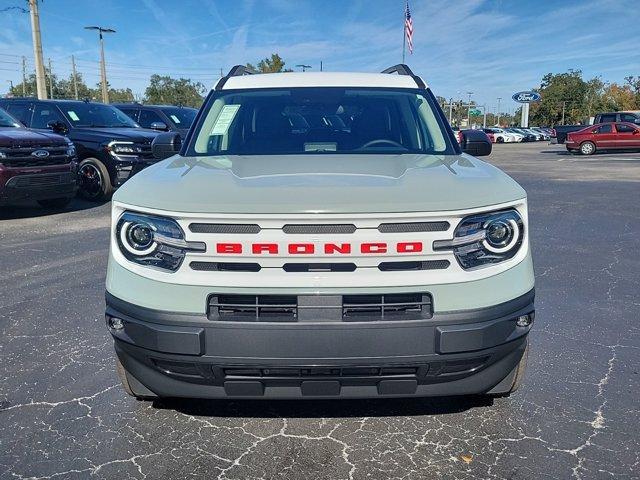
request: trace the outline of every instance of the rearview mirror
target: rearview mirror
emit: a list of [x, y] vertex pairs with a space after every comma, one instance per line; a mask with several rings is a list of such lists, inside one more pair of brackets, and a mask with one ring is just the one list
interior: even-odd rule
[[182, 140], [180, 134], [176, 132], [166, 132], [158, 135], [152, 142], [152, 153], [155, 158], [162, 160], [177, 154], [180, 150], [182, 145]]
[[150, 126], [151, 129], [156, 130], [164, 131], [168, 130], [168, 129], [167, 125], [163, 122], [152, 122]]
[[463, 140], [461, 146], [464, 153], [475, 156], [486, 156], [491, 154], [492, 150], [492, 144], [488, 136], [482, 130], [464, 130], [462, 133]]

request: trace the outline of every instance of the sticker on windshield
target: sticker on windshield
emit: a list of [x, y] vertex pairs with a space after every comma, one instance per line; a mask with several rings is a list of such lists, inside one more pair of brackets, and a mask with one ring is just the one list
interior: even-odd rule
[[226, 135], [227, 132], [230, 125], [233, 121], [240, 107], [240, 104], [234, 104], [230, 105], [224, 105], [211, 131], [211, 135]]
[[74, 121], [79, 121], [80, 119], [74, 111], [68, 111], [68, 114], [70, 118]]
[[179, 119], [176, 115], [170, 115], [170, 117], [173, 121], [174, 123], [179, 124], [181, 123]]

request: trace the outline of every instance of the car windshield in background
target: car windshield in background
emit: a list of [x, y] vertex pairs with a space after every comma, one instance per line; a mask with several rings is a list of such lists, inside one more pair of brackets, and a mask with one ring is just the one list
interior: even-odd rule
[[189, 149], [190, 155], [248, 155], [356, 153], [379, 154], [428, 153], [456, 154], [445, 127], [432, 102], [431, 97], [422, 90], [361, 88], [320, 88], [304, 88], [222, 91], [212, 98], [205, 108], [205, 113], [196, 130], [195, 139]]
[[189, 128], [193, 122], [196, 116], [198, 111], [196, 109], [175, 107], [176, 108], [162, 108], [163, 113], [173, 121], [177, 128]]
[[13, 128], [17, 128], [22, 126], [19, 122], [5, 111], [1, 109], [0, 110], [0, 127], [4, 128], [9, 127]]
[[60, 105], [60, 107], [66, 117], [74, 127], [89, 127], [94, 128], [101, 127], [105, 128], [128, 127], [138, 127], [138, 125], [134, 122], [125, 114], [112, 106], [93, 103], [71, 103], [67, 105]]

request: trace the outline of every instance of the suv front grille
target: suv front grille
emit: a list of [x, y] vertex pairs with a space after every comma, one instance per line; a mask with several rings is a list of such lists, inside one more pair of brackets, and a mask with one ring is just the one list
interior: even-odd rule
[[276, 322], [329, 322], [333, 321], [358, 322], [418, 320], [431, 318], [433, 314], [433, 304], [431, 295], [427, 293], [394, 293], [388, 294], [334, 295], [210, 295], [207, 312], [209, 320], [218, 321], [238, 321], [242, 322], [253, 321]]
[[[67, 145], [61, 146], [35, 146], [12, 148], [4, 150], [6, 158], [1, 159], [1, 163], [8, 167], [34, 167], [58, 165], [64, 165], [70, 163], [71, 159], [67, 154]], [[37, 157], [31, 154], [38, 150], [43, 150], [48, 152], [48, 156], [42, 157]]]

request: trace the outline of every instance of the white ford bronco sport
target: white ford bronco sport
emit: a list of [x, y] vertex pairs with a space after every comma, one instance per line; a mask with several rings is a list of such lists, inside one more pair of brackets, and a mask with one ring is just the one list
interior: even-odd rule
[[346, 398], [428, 396], [475, 394], [507, 395], [518, 387], [525, 369], [529, 331], [534, 319], [534, 274], [530, 252], [526, 192], [504, 172], [467, 154], [486, 155], [492, 150], [485, 136], [469, 137], [459, 146], [429, 87], [404, 64], [379, 73], [301, 73], [255, 74], [238, 65], [212, 89], [185, 139], [174, 131], [159, 135], [153, 145], [154, 156], [167, 159], [140, 172], [116, 192], [113, 200], [112, 231], [106, 290], [106, 323], [115, 343], [117, 369], [126, 391], [137, 398], [172, 397], [229, 398]]

